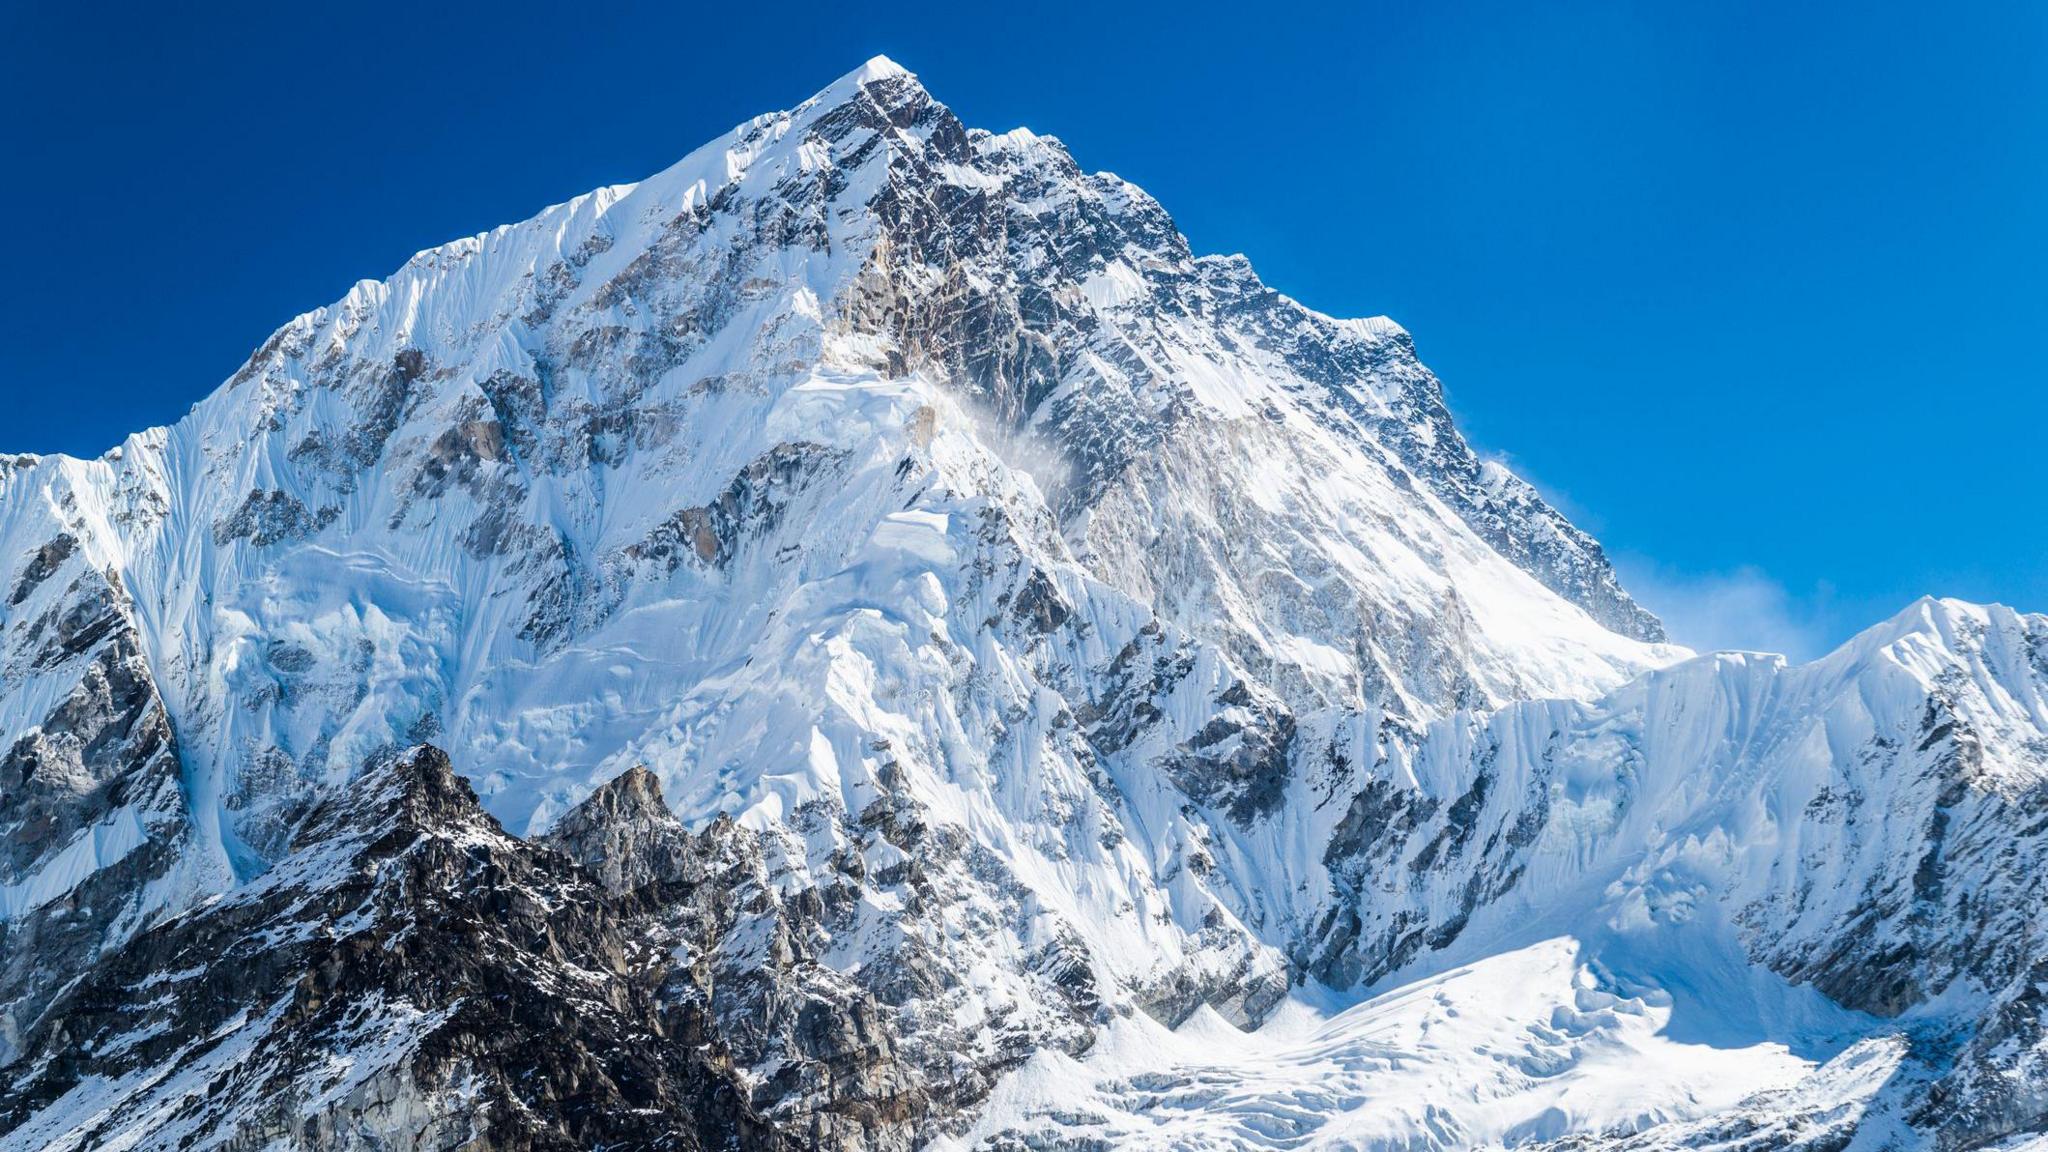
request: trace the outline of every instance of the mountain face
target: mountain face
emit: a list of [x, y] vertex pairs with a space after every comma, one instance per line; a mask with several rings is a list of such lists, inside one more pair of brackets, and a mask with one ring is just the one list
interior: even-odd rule
[[281, 329], [183, 422], [137, 435], [101, 459], [0, 458], [0, 1148], [1389, 1147], [1985, 1147], [2048, 1125], [2048, 940], [2029, 896], [2048, 849], [2048, 617], [1928, 600], [1809, 666], [1753, 655], [1691, 656], [1621, 589], [1598, 545], [1460, 436], [1406, 333], [1386, 319], [1332, 320], [1262, 286], [1244, 259], [1195, 256], [1158, 203], [1114, 175], [1084, 173], [1053, 138], [967, 129], [901, 68], [878, 58], [790, 112], [757, 118], [658, 175], [432, 251]]

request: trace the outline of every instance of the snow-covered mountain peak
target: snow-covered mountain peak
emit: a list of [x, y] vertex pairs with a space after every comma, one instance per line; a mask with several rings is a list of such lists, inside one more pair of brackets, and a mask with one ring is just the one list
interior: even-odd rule
[[[915, 74], [887, 56], [877, 54], [796, 106], [791, 116], [801, 119], [808, 113], [815, 115], [821, 110], [829, 110], [855, 99], [868, 98], [886, 106], [911, 100], [913, 93], [924, 94], [924, 89]], [[880, 87], [880, 82], [894, 82]]]
[[[1334, 320], [1264, 286], [1243, 257], [1196, 256], [1159, 203], [1120, 177], [1085, 171], [1052, 136], [967, 129], [904, 70], [878, 57], [791, 111], [752, 119], [658, 174], [432, 250], [281, 328], [188, 417], [97, 460], [10, 457], [0, 475], [0, 1055], [62, 1047], [48, 1015], [68, 976], [242, 893], [327, 867], [317, 823], [431, 743], [476, 791], [495, 862], [594, 909], [576, 932], [598, 954], [634, 932], [659, 946], [619, 957], [605, 995], [717, 1036], [758, 1114], [817, 1143], [900, 1147], [922, 1115], [948, 1125], [1038, 1050], [1082, 1054], [1112, 1021], [1233, 1029], [1266, 1020], [1304, 982], [1328, 998], [1486, 956], [1530, 955], [1561, 982], [1514, 1011], [1630, 1012], [1587, 1033], [1640, 1046], [1690, 976], [1635, 963], [1669, 937], [1743, 973], [1740, 1021], [1768, 1020], [1802, 980], [1850, 1010], [1920, 1012], [1960, 982], [2013, 983], [2019, 951], [1995, 948], [1938, 960], [1939, 911], [2032, 939], [1994, 908], [2013, 879], [1982, 854], [1929, 864], [1925, 846], [1987, 854], [2027, 800], [2044, 744], [2042, 618], [1930, 600], [1811, 666], [1737, 654], [1691, 659], [1619, 585], [1603, 552], [1509, 469], [1466, 445], [1406, 331], [1384, 318]], [[443, 1099], [478, 1053], [443, 1054], [383, 1099]], [[1464, 1137], [1565, 1132], [1502, 1105]], [[1647, 1124], [1705, 1108], [1678, 1071]], [[1576, 1052], [1569, 1028], [1545, 1038], [1523, 1072]], [[539, 986], [582, 979], [514, 947]], [[693, 1064], [650, 1082], [724, 1091]]]
[[[1256, 720], [1268, 757], [1291, 758], [1301, 725], [1369, 760], [1387, 722], [1411, 727], [1455, 708], [1537, 695], [1588, 695], [1682, 652], [1650, 644], [1656, 623], [1622, 594], [1597, 547], [1526, 489], [1481, 474], [1398, 328], [1320, 316], [1263, 287], [1242, 258], [1195, 259], [1159, 204], [1121, 179], [1086, 175], [1049, 136], [971, 133], [898, 67], [873, 60], [790, 112], [755, 118], [642, 183], [595, 190], [534, 217], [434, 249], [283, 327], [182, 422], [131, 437], [117, 458], [18, 462], [0, 483], [8, 540], [28, 553], [56, 546], [78, 567], [33, 582], [50, 599], [81, 594], [84, 567], [132, 599], [127, 622], [180, 737], [185, 789], [220, 873], [261, 871], [304, 806], [383, 750], [435, 735], [514, 828], [535, 831], [624, 764], [645, 759], [692, 820], [727, 811], [773, 822], [824, 797], [852, 811], [867, 803], [844, 763], [870, 758], [879, 720], [835, 685], [849, 666], [830, 638], [874, 604], [907, 643], [856, 680], [897, 684], [930, 661], [955, 665], [995, 620], [973, 604], [1032, 603], [1034, 628], [1063, 640], [1034, 657], [1073, 714], [1116, 716], [1100, 685], [1190, 695], [1167, 729], [1115, 717], [1115, 743], [1162, 756], [1195, 736], [1203, 693], [1235, 699], [1220, 734]], [[832, 752], [804, 729], [713, 723], [764, 690], [806, 716], [822, 701], [846, 700]], [[1256, 805], [1240, 781], [1201, 790], [1248, 813], [1281, 804], [1279, 760], [1257, 765]], [[47, 705], [31, 693], [8, 731], [30, 731]], [[793, 651], [820, 659], [808, 688], [791, 679]], [[932, 740], [932, 717], [907, 716], [899, 739]], [[36, 662], [37, 633], [17, 628], [18, 667]], [[943, 743], [928, 750], [936, 780], [958, 773]], [[755, 684], [732, 670], [759, 665], [784, 678]]]

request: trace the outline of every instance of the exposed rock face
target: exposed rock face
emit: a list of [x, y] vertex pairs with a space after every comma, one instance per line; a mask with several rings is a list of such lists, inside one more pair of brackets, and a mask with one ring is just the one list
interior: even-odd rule
[[611, 893], [623, 894], [660, 884], [677, 884], [702, 881], [707, 864], [698, 842], [665, 805], [657, 776], [637, 765], [600, 788], [559, 820], [545, 839], [581, 864]]
[[[87, 1149], [138, 1139], [131, 1147], [584, 1149], [593, 1147], [774, 1149], [784, 1145], [754, 1114], [699, 1005], [660, 995], [672, 960], [632, 930], [631, 912], [564, 857], [505, 835], [438, 750], [423, 747], [366, 774], [307, 816], [287, 856], [262, 877], [220, 901], [142, 932], [65, 990], [29, 1033], [0, 1113], [9, 1146]], [[54, 1106], [83, 1096], [94, 1106], [80, 1111]]]
[[80, 554], [76, 538], [62, 534], [32, 553], [16, 584], [0, 640], [0, 694], [38, 718], [34, 726], [10, 731], [0, 754], [0, 954], [0, 1059], [18, 1058], [23, 1029], [40, 1015], [59, 986], [89, 966], [100, 948], [119, 943], [147, 925], [155, 899], [214, 880], [222, 872], [187, 858], [189, 819], [175, 737], [135, 629], [132, 603], [114, 573], [95, 570]]
[[808, 1145], [834, 1148], [908, 1144], [914, 1125], [948, 1117], [960, 1094], [971, 1100], [987, 1090], [979, 1075], [966, 1086], [951, 1086], [954, 1024], [926, 1010], [924, 1000], [943, 998], [947, 978], [926, 959], [913, 954], [877, 958], [889, 971], [866, 971], [853, 978], [823, 962], [836, 936], [858, 932], [858, 873], [822, 887], [789, 888], [790, 870], [771, 863], [775, 844], [722, 818], [693, 836], [664, 804], [656, 776], [635, 767], [565, 816], [548, 838], [602, 878], [607, 888], [640, 909], [639, 933], [674, 951], [681, 964], [662, 989], [665, 1000], [711, 1016], [742, 1067], [774, 1070], [753, 1083], [751, 1102], [793, 1137]]
[[[2048, 756], [2048, 626], [2038, 617], [1931, 601], [1805, 669], [1747, 656], [1690, 660], [1620, 588], [1598, 545], [1462, 440], [1407, 334], [1389, 321], [1327, 318], [1263, 286], [1242, 258], [1195, 256], [1156, 201], [1042, 136], [968, 129], [903, 70], [878, 59], [791, 112], [757, 118], [656, 176], [439, 249], [282, 329], [190, 416], [98, 460], [0, 459], [0, 1148], [83, 1147], [1235, 1147], [1313, 1142], [1428, 1149], [1546, 1141], [1826, 1147], [1856, 1138], [1977, 1148], [2044, 1123], [2038, 964], [2048, 951], [2031, 904]], [[1304, 1033], [1303, 1015], [1401, 985]]]

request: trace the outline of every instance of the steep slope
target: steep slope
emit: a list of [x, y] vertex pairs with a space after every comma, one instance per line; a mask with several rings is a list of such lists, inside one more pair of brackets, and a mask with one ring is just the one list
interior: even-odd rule
[[[500, 873], [581, 909], [579, 949], [629, 939], [669, 957], [605, 977], [609, 1035], [590, 1050], [636, 1069], [607, 1102], [671, 1119], [726, 1084], [723, 1056], [700, 1065], [647, 1039], [700, 1034], [732, 1060], [733, 1107], [802, 1143], [883, 1148], [965, 1136], [1003, 1076], [1087, 1053], [1110, 1028], [1287, 1026], [1318, 981], [1343, 993], [1590, 931], [1628, 867], [1668, 855], [1695, 802], [1820, 804], [1817, 780], [1857, 775], [1840, 740], [1716, 759], [1750, 722], [1835, 725], [1848, 689], [1746, 658], [1691, 661], [1619, 587], [1597, 544], [1464, 443], [1406, 334], [1387, 320], [1332, 320], [1263, 287], [1241, 258], [1195, 257], [1158, 203], [1114, 175], [1084, 173], [1051, 137], [969, 130], [899, 67], [878, 58], [790, 112], [756, 118], [655, 176], [432, 251], [281, 329], [188, 417], [91, 461], [20, 456], [0, 463], [0, 896], [0, 1073], [11, 1142], [99, 1138], [80, 1086], [122, 1084], [121, 1109], [168, 1109], [201, 1146], [251, 1138], [318, 1148], [333, 1130], [206, 1113], [164, 1069], [171, 1047], [65, 1052], [81, 988], [101, 988], [107, 1036], [158, 1009], [124, 999], [182, 931], [214, 939], [291, 921], [270, 971], [353, 936], [330, 879], [305, 863], [343, 850], [405, 749], [432, 741], [512, 836], [460, 817], [495, 862], [446, 898], [498, 902]], [[1988, 933], [2026, 858], [1992, 852], [2025, 812], [1947, 799], [1877, 841], [1837, 835], [1827, 857], [1731, 855], [1686, 898], [1641, 879], [1644, 907], [1728, 905], [1729, 929], [1706, 942], [1766, 1005], [1909, 1011], [1965, 980], [2011, 980], [2028, 949], [1973, 948], [1944, 968], [1889, 889], [1944, 843], [1991, 855], [1958, 914]], [[331, 1103], [310, 1060], [414, 1069], [396, 1107], [446, 1111], [455, 1093], [488, 1089], [528, 1126], [502, 1142], [595, 1139], [563, 1095], [521, 1096], [512, 1052], [415, 1054], [459, 1002], [396, 968], [347, 989], [346, 1003], [404, 1003], [388, 1045], [298, 1018], [223, 1054], [245, 1085], [291, 1083], [297, 1100]], [[505, 968], [468, 973], [557, 1011], [562, 956], [513, 940]], [[1473, 1119], [1410, 1136], [1427, 1144], [1582, 1133], [1612, 1110], [1519, 1130]], [[2040, 764], [2037, 721], [1971, 729], [2009, 775]], [[1643, 1123], [1692, 1120], [1721, 1101], [1681, 1069]], [[2008, 660], [1986, 672], [1984, 699], [2034, 700], [2039, 677]], [[1774, 810], [1703, 841], [1757, 844], [1800, 822]], [[1617, 732], [1656, 732], [1654, 792], [1636, 792], [1637, 761]], [[1860, 649], [1839, 675], [1921, 701]], [[1941, 777], [1927, 748], [1868, 772]], [[1956, 1131], [2003, 1132], [2033, 1114], [2023, 1087], [2002, 1120]], [[1628, 1023], [1613, 1051], [1669, 1053]], [[1883, 914], [1798, 895], [1863, 891]], [[1947, 633], [1927, 658], [1984, 662]], [[991, 1139], [1045, 1135], [991, 1112]], [[1679, 738], [1667, 709], [1718, 719]], [[1562, 984], [1514, 1011], [1559, 1008]], [[1620, 963], [1593, 939], [1585, 971]], [[1961, 1070], [1940, 1082], [1988, 1101]], [[1787, 1044], [1743, 1023], [1744, 1045]]]
[[[88, 965], [99, 949], [138, 931], [167, 908], [182, 906], [233, 881], [225, 860], [195, 841], [196, 828], [182, 788], [183, 768], [169, 714], [152, 675], [127, 588], [107, 555], [65, 529], [57, 510], [31, 498], [0, 501], [0, 518], [10, 539], [41, 539], [44, 543], [25, 550], [0, 602], [0, 708], [9, 716], [0, 763], [0, 1061], [16, 1055], [23, 1024], [36, 1018], [60, 983]], [[10, 490], [9, 467], [0, 462], [0, 491]]]

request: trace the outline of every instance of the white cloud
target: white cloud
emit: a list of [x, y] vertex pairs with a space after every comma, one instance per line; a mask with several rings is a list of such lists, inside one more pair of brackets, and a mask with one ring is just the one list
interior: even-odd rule
[[1700, 651], [1744, 650], [1782, 653], [1796, 661], [1811, 660], [1830, 649], [1833, 630], [1829, 625], [1832, 591], [1823, 585], [1806, 597], [1797, 596], [1758, 567], [1744, 566], [1728, 572], [1684, 573], [1643, 560], [1623, 557], [1616, 562], [1625, 587], [1639, 601], [1662, 618], [1673, 640]]

